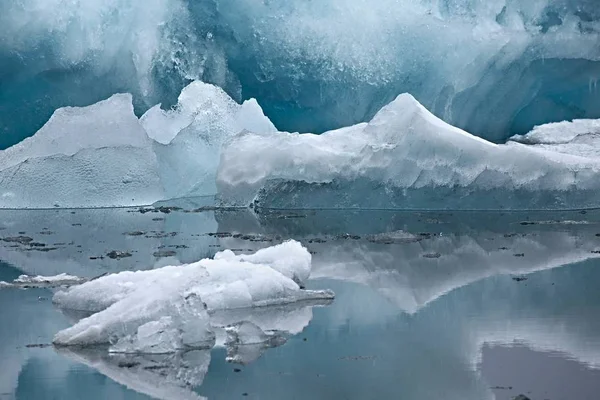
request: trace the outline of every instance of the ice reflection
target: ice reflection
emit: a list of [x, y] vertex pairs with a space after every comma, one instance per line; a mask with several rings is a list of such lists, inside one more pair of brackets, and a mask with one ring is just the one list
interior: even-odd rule
[[[51, 235], [39, 234], [45, 226], [65, 241], [86, 244], [82, 248], [66, 245], [49, 252], [25, 251], [26, 245], [4, 242], [0, 244], [0, 258], [9, 257], [15, 268], [2, 267], [2, 280], [12, 280], [21, 273], [63, 272], [92, 277], [103, 271], [149, 268], [171, 260], [192, 261], [228, 247], [246, 253], [292, 238], [301, 241], [313, 254], [313, 274], [308, 289], [333, 288], [337, 299], [329, 306], [298, 304], [277, 308], [229, 311], [211, 314], [211, 322], [218, 332], [216, 348], [188, 361], [184, 353], [165, 356], [111, 356], [106, 352], [80, 352], [58, 355], [51, 349], [23, 348], [27, 343], [49, 343], [53, 334], [69, 324], [49, 303], [36, 298], [52, 296], [50, 290], [1, 289], [2, 313], [0, 332], [1, 367], [0, 392], [18, 393], [51, 382], [61, 387], [60, 398], [77, 399], [76, 384], [84, 373], [66, 362], [71, 359], [140, 393], [157, 398], [239, 398], [242, 394], [261, 399], [300, 398], [400, 398], [408, 400], [508, 400], [522, 393], [533, 399], [572, 397], [594, 399], [600, 388], [600, 297], [599, 290], [600, 212], [510, 213], [416, 213], [323, 211], [266, 213], [219, 211], [186, 212], [192, 208], [166, 213], [132, 213], [95, 210], [115, 216], [94, 219], [87, 232], [69, 229], [69, 215], [46, 211], [23, 222], [5, 217], [0, 237], [17, 236], [21, 230], [38, 242]], [[89, 260], [89, 256], [109, 250], [130, 250], [131, 258]], [[149, 231], [179, 232], [173, 237], [129, 236], [122, 232]], [[158, 260], [152, 253], [172, 248], [178, 254]], [[87, 390], [105, 393], [98, 381]], [[123, 388], [117, 398], [133, 398]], [[26, 396], [31, 399], [44, 398], [42, 394]], [[33, 369], [34, 361], [44, 368]]]
[[205, 398], [195, 393], [193, 389], [201, 385], [209, 367], [211, 355], [209, 350], [196, 350], [163, 355], [138, 355], [110, 354], [104, 349], [62, 349], [57, 349], [58, 353], [71, 359], [94, 369], [103, 375], [128, 388], [156, 399], [166, 399], [197, 400]]

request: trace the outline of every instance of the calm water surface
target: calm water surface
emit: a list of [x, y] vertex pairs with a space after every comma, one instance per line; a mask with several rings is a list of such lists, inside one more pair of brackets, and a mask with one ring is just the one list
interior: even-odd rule
[[[313, 274], [308, 288], [330, 288], [337, 294], [333, 304], [305, 305], [256, 312], [270, 313], [287, 338], [276, 346], [217, 346], [211, 350], [161, 356], [110, 356], [101, 349], [58, 350], [48, 345], [56, 332], [71, 325], [78, 317], [62, 313], [50, 302], [55, 289], [0, 289], [0, 399], [246, 399], [406, 399], [509, 400], [522, 393], [533, 400], [600, 399], [600, 279], [600, 215], [599, 211], [546, 213], [433, 213], [332, 211], [259, 213], [202, 209], [184, 202], [179, 209], [145, 213], [137, 210], [92, 210], [0, 211], [0, 243], [0, 280], [10, 282], [21, 274], [55, 275], [63, 272], [88, 277], [130, 269], [145, 269], [199, 260], [227, 247], [245, 253], [295, 237], [313, 252]], [[114, 260], [106, 255], [113, 250], [131, 252], [131, 257]], [[31, 237], [37, 246], [10, 240], [18, 236]]]

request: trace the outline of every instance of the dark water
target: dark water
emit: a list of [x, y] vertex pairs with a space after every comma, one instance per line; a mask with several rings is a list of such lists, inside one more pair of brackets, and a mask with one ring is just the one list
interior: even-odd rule
[[[11, 281], [22, 273], [52, 275], [63, 272], [90, 277], [119, 270], [149, 268], [168, 264], [194, 261], [225, 248], [251, 251], [291, 237], [303, 242], [313, 254], [313, 277], [308, 287], [334, 289], [337, 298], [331, 305], [284, 310], [291, 337], [278, 347], [223, 348], [164, 356], [111, 356], [100, 350], [57, 350], [47, 345], [55, 333], [74, 322], [51, 304], [54, 289], [0, 289], [0, 399], [195, 399], [204, 396], [210, 399], [414, 399], [509, 400], [522, 393], [532, 399], [600, 399], [600, 253], [600, 213], [595, 211], [544, 214], [337, 212], [293, 212], [263, 213], [193, 210], [193, 204], [181, 204], [182, 210], [142, 213], [131, 210], [0, 211], [0, 238], [27, 236], [47, 246], [31, 246], [12, 241], [0, 241], [0, 281]], [[105, 255], [112, 250], [129, 251], [133, 256], [114, 261]], [[176, 254], [162, 259], [153, 254], [168, 248]], [[225, 360], [234, 353], [239, 363]]]

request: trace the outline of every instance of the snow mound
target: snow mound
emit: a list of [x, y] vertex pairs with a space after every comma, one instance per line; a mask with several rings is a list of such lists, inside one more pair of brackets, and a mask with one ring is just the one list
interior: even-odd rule
[[220, 202], [225, 205], [247, 206], [254, 202], [258, 206], [278, 208], [482, 209], [557, 208], [590, 207], [600, 205], [592, 194], [598, 192], [598, 159], [513, 143], [496, 145], [443, 122], [428, 111], [410, 95], [403, 94], [379, 111], [369, 123], [328, 132], [321, 135], [288, 133], [242, 133], [223, 150], [217, 178]]
[[[125, 352], [160, 353], [201, 346], [214, 340], [207, 311], [256, 307], [287, 304], [307, 300], [332, 299], [334, 294], [329, 291], [315, 291], [303, 290], [294, 280], [277, 271], [277, 267], [294, 276], [307, 276], [306, 270], [310, 265], [310, 255], [306, 249], [293, 243], [285, 243], [250, 256], [237, 256], [218, 254], [214, 260], [205, 259], [193, 264], [165, 267], [150, 271], [126, 272], [105, 276], [58, 293], [52, 299], [58, 306], [65, 309], [93, 312], [96, 313], [55, 335], [54, 344], [69, 346], [75, 345], [110, 344], [112, 352]], [[277, 252], [285, 261], [266, 264], [265, 260], [275, 260]]]

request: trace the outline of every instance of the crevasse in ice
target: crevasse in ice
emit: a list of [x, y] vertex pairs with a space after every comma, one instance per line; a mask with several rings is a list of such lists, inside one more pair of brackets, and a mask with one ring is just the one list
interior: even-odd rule
[[[110, 344], [113, 352], [161, 353], [193, 347], [212, 346], [214, 335], [207, 311], [235, 309], [281, 305], [307, 300], [324, 300], [333, 298], [333, 292], [303, 290], [296, 282], [284, 274], [299, 277], [307, 276], [305, 271], [310, 268], [310, 253], [297, 242], [287, 242], [269, 249], [262, 250], [251, 256], [235, 256], [219, 254], [213, 259], [205, 259], [189, 265], [163, 267], [152, 271], [123, 272], [99, 278], [57, 293], [52, 300], [60, 307], [66, 309], [93, 312], [91, 316], [60, 332], [54, 338], [54, 344], [68, 346], [77, 345]], [[277, 258], [278, 262], [266, 263]]]
[[596, 196], [600, 163], [595, 154], [525, 145], [514, 142], [496, 145], [443, 122], [428, 111], [410, 95], [403, 94], [379, 111], [370, 122], [317, 135], [290, 133], [242, 133], [224, 149], [218, 174], [219, 198], [224, 205], [255, 205], [274, 208], [312, 208], [485, 209], [570, 208], [599, 206]]

